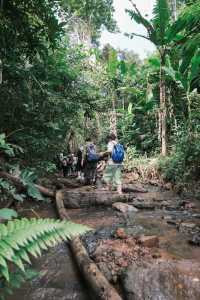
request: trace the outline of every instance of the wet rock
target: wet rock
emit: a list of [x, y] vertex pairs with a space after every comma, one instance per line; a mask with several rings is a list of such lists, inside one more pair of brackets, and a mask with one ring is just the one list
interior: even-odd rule
[[127, 235], [124, 229], [122, 228], [118, 228], [116, 231], [115, 236], [118, 238], [122, 239], [126, 239], [127, 237]]
[[159, 186], [159, 181], [157, 180], [149, 180], [148, 183], [153, 186]]
[[192, 217], [195, 218], [200, 219], [200, 214], [196, 213], [198, 214], [193, 214]]
[[196, 206], [193, 202], [186, 200], [181, 200], [183, 201], [179, 201], [179, 207], [183, 207], [185, 209], [191, 209], [196, 208]]
[[194, 223], [186, 222], [182, 222], [179, 227], [179, 231], [182, 233], [187, 233], [185, 234], [190, 233], [198, 226]]
[[138, 193], [146, 193], [149, 191], [140, 185], [138, 184], [124, 184], [123, 187], [123, 192], [128, 193], [133, 193], [131, 192]]
[[140, 238], [139, 236], [138, 243], [145, 247], [151, 248], [154, 247], [158, 247], [159, 245], [159, 240], [157, 236], [141, 236]]
[[172, 190], [172, 184], [171, 183], [167, 183], [162, 187], [167, 190]]
[[138, 208], [139, 209], [143, 209], [154, 210], [156, 208], [156, 204], [152, 203], [138, 202], [133, 202], [134, 207]]
[[89, 254], [91, 255], [95, 252], [98, 242], [103, 239], [109, 239], [114, 237], [117, 228], [115, 227], [117, 226], [114, 226], [110, 227], [100, 228], [94, 232], [89, 232], [82, 236], [82, 241]]
[[127, 269], [132, 263], [136, 261], [140, 261], [146, 258], [151, 258], [150, 249], [144, 247], [137, 244], [135, 239], [131, 237], [128, 237], [125, 239], [105, 240], [100, 242], [97, 247], [95, 252], [93, 253], [92, 257], [109, 281], [115, 282], [124, 269]]
[[162, 219], [166, 221], [170, 221], [174, 218], [172, 216], [166, 215], [167, 216], [162, 216]]
[[146, 299], [151, 300], [200, 300], [200, 263], [195, 262], [191, 260], [180, 260], [182, 261], [157, 262], [155, 261], [151, 263], [144, 262], [141, 266], [132, 265], [125, 273], [122, 279], [123, 286], [125, 291], [126, 297], [127, 300], [142, 300]]
[[179, 219], [170, 219], [172, 220], [167, 220], [167, 224], [173, 225], [177, 227], [179, 227], [179, 226], [181, 222], [181, 220]]
[[136, 208], [133, 206], [127, 204], [125, 203], [117, 202], [113, 204], [112, 207], [116, 209], [125, 214], [131, 212], [136, 212], [138, 211], [137, 208]]
[[185, 209], [191, 209], [196, 207], [194, 203], [190, 202], [185, 205]]
[[189, 243], [196, 246], [200, 246], [200, 232], [193, 235], [193, 236], [189, 241]]

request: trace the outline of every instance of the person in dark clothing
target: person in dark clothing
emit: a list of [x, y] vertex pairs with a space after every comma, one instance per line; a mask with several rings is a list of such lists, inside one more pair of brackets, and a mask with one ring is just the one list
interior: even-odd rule
[[83, 159], [83, 146], [80, 146], [77, 153], [77, 160], [76, 169], [78, 177], [78, 179], [83, 179], [83, 167], [82, 163]]
[[86, 142], [86, 146], [85, 144], [83, 155], [84, 161], [83, 165], [85, 184], [87, 185], [94, 184], [96, 180], [96, 174], [97, 164], [99, 159], [99, 155], [96, 152], [96, 147], [94, 143], [93, 143], [91, 139], [87, 139]]
[[66, 177], [68, 174], [68, 165], [67, 160], [65, 157], [62, 161], [62, 165], [63, 177]]

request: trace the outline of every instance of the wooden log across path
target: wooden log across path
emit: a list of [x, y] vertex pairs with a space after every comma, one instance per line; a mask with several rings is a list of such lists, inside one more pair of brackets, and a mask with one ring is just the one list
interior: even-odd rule
[[[70, 247], [71, 249], [77, 264], [81, 272], [92, 291], [94, 295], [94, 299], [105, 300], [122, 300], [121, 296], [117, 292], [113, 286], [112, 286], [101, 272], [97, 266], [90, 258], [80, 238], [76, 237], [70, 241]], [[61, 219], [68, 219], [68, 217], [60, 191], [56, 192], [56, 204], [59, 215]]]
[[130, 194], [124, 194], [120, 195], [117, 193], [113, 193], [111, 192], [94, 190], [94, 191], [72, 190], [60, 190], [56, 192], [56, 200], [57, 202], [62, 201], [64, 202], [64, 207], [69, 208], [84, 208], [98, 206], [112, 206], [113, 203], [118, 202], [131, 202], [135, 198], [134, 194], [128, 193]]

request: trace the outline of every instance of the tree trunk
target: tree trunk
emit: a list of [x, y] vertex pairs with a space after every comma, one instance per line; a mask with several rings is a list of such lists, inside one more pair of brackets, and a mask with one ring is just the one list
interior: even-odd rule
[[102, 129], [101, 125], [99, 112], [96, 112], [95, 114], [96, 120], [97, 130], [96, 128], [98, 138], [101, 138], [102, 134]]
[[159, 120], [161, 135], [161, 154], [164, 156], [166, 156], [167, 152], [167, 145], [166, 122], [166, 90], [164, 74], [164, 70], [163, 70], [165, 59], [165, 54], [163, 54], [161, 56], [160, 76], [160, 109], [159, 116], [160, 120]]
[[117, 137], [117, 119], [116, 106], [116, 102], [115, 95], [113, 95], [112, 100], [112, 109], [110, 113], [110, 132], [114, 133]]
[[0, 84], [2, 84], [3, 78], [2, 72], [3, 72], [2, 60], [0, 58]]
[[173, 22], [175, 22], [177, 19], [177, 0], [170, 0], [171, 12]]
[[[20, 179], [20, 178], [14, 176], [6, 172], [2, 172], [4, 171], [0, 172], [0, 178], [4, 178], [13, 182], [15, 186], [16, 185], [19, 188], [23, 190], [27, 189], [26, 188], [22, 183]], [[55, 195], [53, 191], [45, 187], [35, 184], [36, 188], [38, 188], [39, 192], [45, 196], [53, 198], [55, 197]]]
[[85, 191], [69, 190], [71, 191], [63, 190], [59, 190], [56, 194], [56, 198], [62, 198], [64, 202], [66, 208], [84, 208], [98, 206], [112, 206], [113, 203], [118, 202], [130, 202], [136, 197], [132, 194], [126, 194], [120, 195], [117, 193], [110, 192], [106, 191], [100, 191], [102, 192], [96, 191]]
[[189, 128], [190, 130], [191, 120], [191, 104], [190, 93], [188, 90], [186, 94], [188, 105], [188, 122]]

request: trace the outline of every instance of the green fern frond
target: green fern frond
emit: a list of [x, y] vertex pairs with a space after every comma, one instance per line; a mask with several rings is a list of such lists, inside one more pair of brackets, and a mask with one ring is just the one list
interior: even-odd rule
[[8, 283], [5, 279], [1, 280], [0, 285], [0, 300], [5, 300], [5, 296], [8, 295], [12, 295], [13, 293], [13, 289], [20, 288], [21, 286], [25, 281], [32, 280], [38, 276], [39, 274], [39, 272], [32, 269], [26, 269], [25, 273], [19, 270], [15, 271], [17, 272], [12, 272], [10, 275], [10, 279]]
[[160, 45], [164, 45], [166, 41], [166, 32], [168, 28], [170, 20], [170, 11], [169, 7], [168, 2], [167, 0], [156, 0], [156, 3], [153, 10], [153, 19], [152, 21], [154, 25], [155, 30], [157, 33], [157, 37], [159, 41]]
[[49, 247], [54, 246], [60, 242], [64, 240], [70, 239], [75, 236], [84, 233], [90, 229], [86, 226], [85, 226], [67, 221], [62, 221], [50, 219], [31, 219], [29, 220], [24, 218], [20, 220], [9, 221], [7, 225], [0, 224], [0, 276], [5, 278], [8, 282], [10, 279], [10, 274], [9, 269], [8, 262], [14, 263], [21, 271], [25, 271], [24, 264], [27, 263], [31, 264], [29, 256], [30, 254], [36, 258], [41, 255], [42, 250], [45, 250]]

